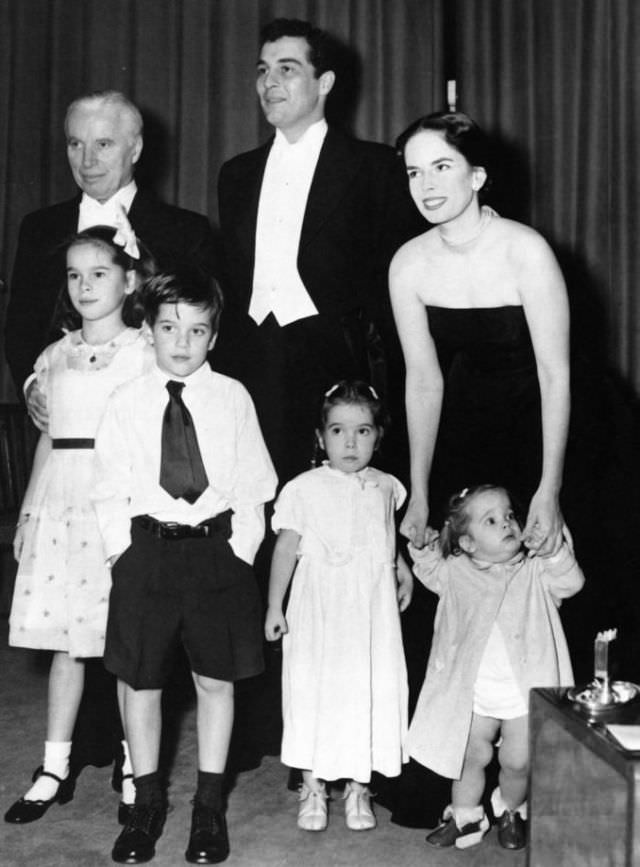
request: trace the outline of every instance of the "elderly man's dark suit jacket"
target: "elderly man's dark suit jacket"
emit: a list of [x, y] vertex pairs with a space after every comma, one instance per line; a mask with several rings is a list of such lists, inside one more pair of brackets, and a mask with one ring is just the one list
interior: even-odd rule
[[[52, 317], [57, 298], [65, 278], [65, 258], [61, 245], [76, 232], [81, 194], [74, 198], [26, 215], [21, 224], [6, 321], [6, 355], [19, 395], [25, 379], [31, 373], [35, 360], [44, 347], [59, 335], [52, 330]], [[199, 214], [161, 202], [152, 194], [139, 188], [132, 203], [129, 218], [134, 230], [154, 256], [160, 268], [168, 270], [187, 263], [198, 265], [208, 273], [215, 274], [214, 236], [207, 218]]]
[[[301, 234], [297, 264], [300, 276], [320, 315], [328, 323], [334, 322], [336, 329], [342, 329], [348, 342], [359, 343], [373, 322], [388, 347], [395, 339], [388, 295], [388, 269], [391, 258], [400, 245], [426, 228], [409, 196], [404, 168], [390, 147], [378, 143], [358, 141], [330, 128], [324, 141], [310, 189]], [[266, 411], [259, 412], [263, 400], [262, 375], [268, 366], [260, 359], [261, 369], [250, 369], [252, 357], [250, 346], [254, 327], [248, 315], [253, 279], [257, 211], [266, 162], [273, 139], [262, 147], [233, 158], [222, 166], [219, 181], [220, 222], [224, 252], [223, 281], [225, 305], [217, 354], [220, 368], [244, 381], [253, 395], [264, 428]], [[296, 368], [328, 365], [331, 359], [297, 355]], [[283, 388], [302, 388], [294, 370], [287, 370]]]

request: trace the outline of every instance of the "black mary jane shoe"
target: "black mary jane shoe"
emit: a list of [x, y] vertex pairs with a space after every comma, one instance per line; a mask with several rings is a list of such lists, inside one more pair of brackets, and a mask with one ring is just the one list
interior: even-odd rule
[[166, 816], [166, 808], [149, 805], [134, 805], [127, 823], [115, 842], [112, 852], [112, 860], [118, 863], [131, 864], [145, 863], [155, 856], [155, 844], [161, 835]]
[[500, 846], [505, 849], [516, 850], [524, 848], [526, 844], [526, 822], [522, 818], [518, 812], [506, 810], [502, 814], [498, 819], [498, 841]]
[[123, 826], [127, 825], [130, 819], [134, 809], [134, 804], [127, 804], [120, 800], [118, 807], [118, 823]]
[[230, 851], [225, 815], [222, 811], [201, 805], [195, 804], [193, 808], [191, 829], [189, 841], [185, 856], [187, 862], [197, 864], [215, 864], [226, 860]]
[[14, 803], [5, 814], [4, 818], [5, 822], [13, 824], [26, 824], [40, 819], [54, 803], [64, 804], [70, 802], [73, 798], [75, 786], [75, 778], [70, 774], [65, 780], [50, 772], [44, 771], [41, 765], [35, 771], [32, 778], [33, 782], [42, 776], [50, 777], [59, 783], [57, 793], [49, 800], [27, 800], [23, 797]]

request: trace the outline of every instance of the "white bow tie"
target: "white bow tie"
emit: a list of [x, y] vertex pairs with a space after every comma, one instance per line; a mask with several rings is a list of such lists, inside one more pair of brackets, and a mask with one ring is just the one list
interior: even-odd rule
[[104, 204], [103, 204], [92, 198], [85, 196], [81, 201], [79, 210], [78, 227], [78, 231], [82, 231], [85, 229], [95, 225], [106, 225], [117, 229], [117, 218], [119, 210], [115, 197], [113, 197]]

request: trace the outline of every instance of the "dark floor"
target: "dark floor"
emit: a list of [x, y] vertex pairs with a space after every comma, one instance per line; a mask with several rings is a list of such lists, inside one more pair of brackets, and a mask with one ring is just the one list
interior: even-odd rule
[[[463, 851], [453, 850], [435, 851], [424, 843], [425, 830], [403, 828], [391, 823], [388, 811], [378, 806], [378, 828], [372, 832], [354, 833], [345, 829], [339, 796], [330, 804], [330, 824], [326, 833], [308, 834], [296, 828], [296, 795], [287, 789], [287, 772], [276, 757], [266, 757], [259, 768], [239, 774], [229, 798], [228, 814], [232, 852], [226, 864], [246, 867], [282, 865], [329, 867], [333, 865], [428, 867], [525, 867], [525, 852], [510, 853], [499, 847], [493, 830], [479, 846]], [[73, 801], [66, 805], [54, 805], [40, 821], [23, 827], [0, 824], [0, 865], [6, 867], [45, 867], [109, 865], [111, 847], [119, 829], [116, 820], [118, 796], [110, 787], [110, 769], [88, 767], [80, 775]], [[3, 812], [26, 788], [34, 767], [40, 763], [45, 720], [46, 686], [46, 661], [43, 654], [8, 647], [6, 614], [0, 620], [0, 743], [3, 747], [0, 780], [0, 808]], [[152, 865], [174, 867], [184, 862], [196, 765], [195, 720], [192, 707], [186, 708], [181, 720], [176, 759], [170, 774], [169, 795], [172, 807]]]

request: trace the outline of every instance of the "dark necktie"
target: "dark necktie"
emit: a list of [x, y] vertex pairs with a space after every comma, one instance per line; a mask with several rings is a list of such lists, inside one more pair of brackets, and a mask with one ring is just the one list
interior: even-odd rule
[[161, 452], [160, 485], [176, 499], [181, 497], [193, 504], [208, 486], [208, 480], [199, 448], [192, 417], [180, 396], [185, 383], [169, 380], [166, 385], [169, 395], [169, 401], [163, 417]]

